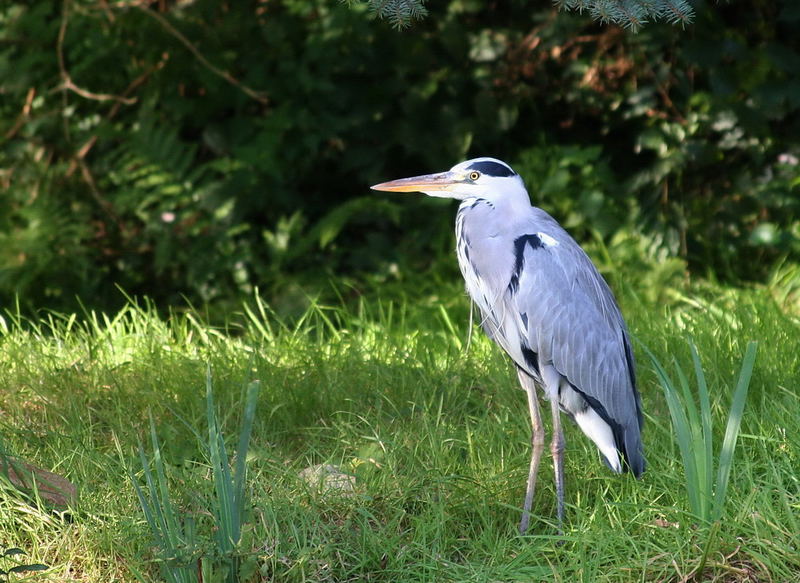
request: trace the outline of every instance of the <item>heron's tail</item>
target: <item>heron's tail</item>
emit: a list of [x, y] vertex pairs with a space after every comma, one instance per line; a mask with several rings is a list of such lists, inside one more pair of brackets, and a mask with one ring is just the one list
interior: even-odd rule
[[625, 429], [621, 440], [623, 447], [619, 449], [625, 461], [625, 467], [633, 473], [636, 478], [639, 478], [646, 468], [646, 461], [643, 454], [643, 449], [640, 428], [637, 423], [636, 427], [630, 427]]
[[573, 412], [572, 416], [580, 428], [597, 446], [607, 466], [618, 474], [629, 470], [638, 478], [643, 472], [646, 466], [641, 439], [640, 421], [638, 417], [630, 420], [629, 424], [623, 425], [609, 416], [604, 408], [595, 400], [588, 397], [583, 393], [579, 393], [585, 400], [585, 408]]

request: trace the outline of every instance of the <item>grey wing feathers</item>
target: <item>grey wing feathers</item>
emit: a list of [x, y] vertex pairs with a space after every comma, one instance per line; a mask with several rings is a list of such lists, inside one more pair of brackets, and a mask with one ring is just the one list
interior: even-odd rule
[[524, 249], [524, 267], [519, 276], [518, 291], [513, 299], [520, 313], [524, 313], [527, 330], [522, 333], [528, 340], [531, 349], [538, 353], [539, 363], [551, 363], [556, 369], [612, 427], [617, 447], [623, 454], [631, 470], [638, 476], [644, 468], [640, 432], [642, 419], [640, 400], [635, 384], [633, 356], [626, 326], [611, 291], [588, 257], [569, 235], [546, 214], [542, 219], [541, 229], [553, 237], [553, 244]]

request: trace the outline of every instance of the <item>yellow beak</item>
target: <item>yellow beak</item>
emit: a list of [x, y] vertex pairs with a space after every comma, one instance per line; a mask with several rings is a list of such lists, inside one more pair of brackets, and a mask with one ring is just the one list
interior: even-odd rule
[[394, 180], [378, 184], [370, 187], [374, 190], [400, 192], [419, 192], [448, 191], [452, 189], [454, 185], [462, 182], [461, 178], [452, 172], [444, 172]]

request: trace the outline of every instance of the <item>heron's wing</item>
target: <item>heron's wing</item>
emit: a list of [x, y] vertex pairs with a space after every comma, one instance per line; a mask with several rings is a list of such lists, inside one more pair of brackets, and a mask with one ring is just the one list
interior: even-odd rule
[[[537, 209], [538, 213], [515, 242], [515, 263], [509, 284], [508, 301], [521, 316], [520, 320], [525, 327], [520, 335], [537, 355], [540, 367], [551, 364], [586, 400], [616, 431], [619, 449], [625, 453], [629, 463], [636, 472], [641, 457], [640, 448], [641, 405], [635, 384], [633, 356], [625, 323], [610, 289], [589, 258], [571, 237], [549, 215]], [[523, 245], [520, 237], [529, 237]]]

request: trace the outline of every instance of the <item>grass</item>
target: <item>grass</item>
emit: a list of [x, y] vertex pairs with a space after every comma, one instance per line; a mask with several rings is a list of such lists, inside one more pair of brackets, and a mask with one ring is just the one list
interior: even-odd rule
[[[25, 550], [26, 562], [49, 565], [49, 570], [30, 574], [26, 580], [99, 582], [163, 580], [163, 564], [128, 470], [148, 493], [146, 467], [158, 450], [164, 480], [151, 474], [152, 487], [166, 491], [180, 527], [192, 529], [191, 554], [212, 556], [221, 506], [219, 474], [234, 465], [225, 483], [234, 488], [245, 464], [247, 476], [236, 551], [244, 581], [682, 581], [693, 575], [704, 581], [791, 581], [800, 577], [800, 485], [797, 470], [800, 466], [800, 318], [776, 304], [766, 290], [733, 290], [704, 285], [665, 304], [649, 303], [626, 291], [621, 299], [632, 333], [662, 361], [694, 366], [685, 337], [691, 335], [703, 360], [714, 441], [722, 444], [731, 391], [749, 340], [760, 342], [727, 489], [727, 502], [712, 540], [706, 537], [688, 503], [684, 470], [663, 392], [643, 350], [637, 346], [640, 385], [646, 416], [644, 440], [649, 467], [642, 480], [608, 473], [587, 439], [567, 423], [567, 514], [563, 536], [556, 536], [555, 500], [549, 463], [543, 466], [528, 536], [516, 533], [529, 459], [529, 428], [525, 401], [507, 361], [482, 334], [474, 334], [466, 352], [468, 305], [455, 285], [440, 296], [412, 304], [365, 302], [353, 308], [314, 306], [293, 323], [283, 322], [254, 298], [223, 328], [210, 327], [195, 313], [159, 317], [153, 306], [132, 300], [119, 314], [44, 315], [35, 322], [6, 311], [0, 324], [0, 403], [3, 447], [20, 458], [67, 477], [81, 488], [75, 508], [50, 508], [7, 493], [0, 500], [0, 546]], [[354, 490], [322, 489], [301, 479], [302, 469], [327, 463], [356, 478]], [[248, 421], [248, 387], [258, 379], [260, 389], [246, 456], [237, 456]], [[225, 439], [215, 457], [202, 445]], [[207, 372], [213, 379], [213, 405], [207, 399]]]
[[704, 568], [715, 541], [714, 537], [720, 525], [718, 521], [723, 515], [731, 469], [757, 351], [757, 343], [751, 340], [748, 344], [728, 414], [724, 440], [716, 456], [714, 452], [713, 425], [709, 391], [701, 361], [694, 343], [689, 341], [697, 388], [699, 411], [686, 373], [676, 360], [674, 364], [681, 388], [680, 393], [671, 378], [657, 358], [646, 349], [663, 389], [683, 464], [690, 511], [698, 521], [698, 526], [707, 531], [702, 534], [706, 539], [700, 561], [691, 576], [704, 573]]
[[[171, 500], [167, 471], [154, 421], [150, 418], [150, 434], [155, 474], [151, 471], [143, 446], [139, 444], [139, 457], [146, 488], [140, 486], [138, 478], [131, 473], [131, 480], [151, 532], [154, 544], [161, 554], [159, 558], [163, 577], [169, 583], [190, 583], [198, 581], [228, 581], [232, 583], [239, 581], [242, 568], [241, 556], [248, 554], [239, 549], [242, 538], [242, 528], [248, 508], [247, 491], [247, 455], [260, 385], [258, 381], [251, 382], [247, 388], [243, 420], [236, 452], [235, 474], [232, 474], [223, 436], [221, 432], [213, 396], [210, 370], [206, 378], [206, 393], [208, 437], [206, 442], [198, 435], [198, 442], [204, 454], [216, 495], [205, 512], [213, 516], [212, 528], [214, 544], [211, 549], [205, 548], [197, 534], [194, 517], [183, 513]], [[144, 579], [137, 571], [137, 578]]]
[[[709, 392], [701, 362], [694, 343], [689, 342], [695, 374], [699, 403], [699, 411], [690, 387], [688, 378], [679, 363], [675, 361], [675, 370], [681, 386], [680, 394], [664, 367], [653, 354], [649, 354], [664, 391], [684, 467], [690, 509], [698, 520], [706, 524], [717, 520], [722, 516], [734, 453], [756, 356], [757, 343], [752, 341], [748, 344], [728, 415], [724, 440], [718, 455], [714, 455], [712, 420]], [[715, 462], [718, 462], [716, 480], [714, 476]]]

